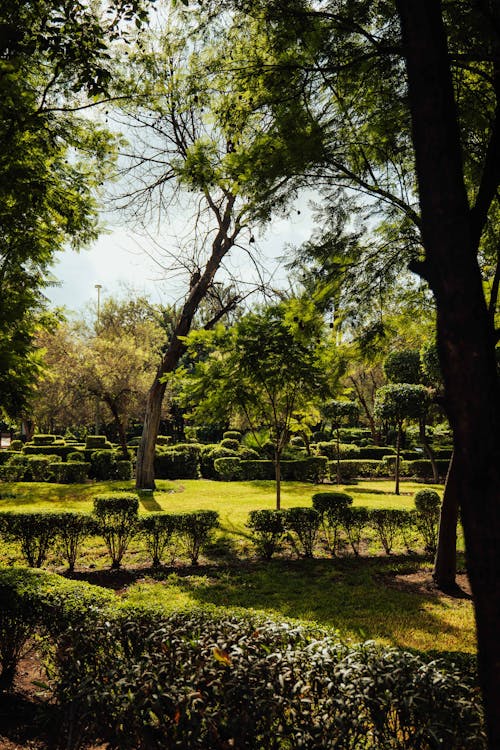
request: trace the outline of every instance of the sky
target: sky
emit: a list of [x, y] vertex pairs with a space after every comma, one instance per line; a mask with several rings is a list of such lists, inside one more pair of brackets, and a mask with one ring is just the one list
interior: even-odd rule
[[[109, 224], [105, 232], [88, 248], [77, 253], [69, 249], [62, 253], [58, 253], [53, 271], [57, 284], [45, 291], [51, 306], [64, 307], [70, 312], [77, 313], [89, 306], [97, 306], [97, 284], [101, 285], [101, 304], [107, 296], [123, 296], [125, 287], [136, 293], [148, 296], [152, 302], [165, 304], [178, 300], [186, 288], [173, 278], [166, 278], [165, 272], [149, 256], [155, 251], [153, 242], [133, 228]], [[298, 245], [309, 238], [311, 231], [311, 215], [307, 207], [301, 207], [299, 215], [295, 209], [289, 218], [277, 218], [270, 222], [265, 234], [256, 236], [257, 241], [255, 247], [262, 253], [262, 262], [269, 273], [277, 267], [273, 281], [280, 286], [286, 285], [286, 274], [282, 264], [278, 263], [277, 258], [284, 255], [288, 245]], [[236, 251], [230, 261], [233, 269], [244, 279], [253, 274], [247, 257]]]

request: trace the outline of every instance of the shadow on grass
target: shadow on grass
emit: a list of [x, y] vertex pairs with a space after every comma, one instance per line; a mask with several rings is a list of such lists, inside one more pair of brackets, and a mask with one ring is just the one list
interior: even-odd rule
[[153, 491], [139, 491], [137, 492], [139, 500], [143, 508], [148, 511], [162, 511], [162, 507], [155, 499]]

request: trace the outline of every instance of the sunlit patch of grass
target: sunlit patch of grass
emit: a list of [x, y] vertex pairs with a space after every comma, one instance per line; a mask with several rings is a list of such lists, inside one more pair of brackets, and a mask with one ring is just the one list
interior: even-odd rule
[[337, 630], [343, 638], [357, 640], [374, 639], [382, 643], [421, 650], [475, 651], [474, 621], [471, 602], [402, 588], [392, 584], [394, 572], [413, 572], [421, 566], [417, 561], [401, 559], [389, 561], [385, 558], [357, 560], [345, 560], [272, 561], [266, 564], [257, 564], [239, 569], [213, 569], [210, 573], [186, 575], [171, 574], [162, 581], [145, 580], [128, 588], [126, 599], [132, 603], [148, 604], [169, 611], [203, 605], [234, 607], [263, 613], [276, 617], [297, 620], [305, 624], [315, 624]]

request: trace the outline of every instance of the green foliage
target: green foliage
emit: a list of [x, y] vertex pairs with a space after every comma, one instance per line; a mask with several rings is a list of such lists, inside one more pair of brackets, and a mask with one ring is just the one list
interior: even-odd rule
[[61, 484], [80, 484], [85, 482], [88, 477], [91, 465], [78, 459], [77, 461], [68, 461], [64, 463], [49, 463], [49, 481]]
[[94, 498], [94, 515], [97, 522], [99, 533], [104, 539], [112, 561], [111, 568], [118, 568], [131, 540], [137, 530], [139, 501], [136, 495], [120, 493], [105, 495], [99, 495]]
[[386, 554], [390, 554], [392, 550], [397, 534], [408, 527], [408, 511], [397, 509], [384, 509], [376, 508], [370, 510], [369, 521], [371, 526], [375, 529]]
[[377, 391], [374, 412], [377, 419], [401, 425], [405, 419], [418, 419], [423, 417], [430, 403], [430, 396], [428, 390], [423, 385], [403, 384], [392, 384], [382, 387]]
[[250, 511], [247, 522], [247, 527], [251, 529], [253, 542], [259, 554], [266, 560], [270, 560], [273, 554], [280, 549], [285, 531], [284, 516], [284, 511], [269, 509], [262, 509]]
[[28, 571], [1, 570], [0, 591], [4, 605], [0, 610], [0, 656], [8, 656], [15, 639], [10, 625], [17, 624], [20, 643], [27, 632], [40, 632], [51, 655], [54, 695], [61, 711], [71, 718], [68, 729], [74, 732], [85, 722], [87, 736], [126, 750], [147, 747], [215, 748], [229, 747], [285, 750], [290, 747], [353, 748], [367, 750], [426, 750], [441, 746], [451, 750], [484, 750], [487, 746], [473, 660], [428, 659], [394, 648], [385, 648], [370, 642], [350, 646], [319, 629], [311, 630], [254, 616], [243, 617], [226, 610], [215, 612], [200, 610], [163, 614], [158, 610], [112, 604], [113, 595], [94, 586]]
[[321, 520], [321, 516], [314, 508], [300, 507], [294, 507], [283, 511], [284, 515], [284, 524], [287, 531], [292, 533], [291, 537], [293, 545], [299, 555], [301, 554], [308, 559], [314, 557], [314, 548]]
[[113, 446], [107, 439], [105, 435], [87, 435], [85, 444], [86, 450], [102, 450], [106, 449], [111, 450]]
[[216, 479], [223, 475], [224, 470], [220, 473], [217, 472], [215, 468], [215, 461], [220, 458], [232, 457], [233, 458], [240, 458], [239, 454], [235, 451], [223, 447], [219, 444], [211, 444], [207, 445], [202, 445], [200, 453], [200, 470], [203, 478]]
[[179, 443], [172, 447], [161, 447], [156, 450], [154, 462], [154, 471], [156, 477], [166, 479], [195, 479], [199, 478], [201, 474], [200, 467], [200, 458], [202, 449], [200, 445], [192, 443], [181, 444]]
[[440, 497], [436, 491], [431, 489], [422, 489], [416, 493], [414, 499], [416, 511], [415, 514], [415, 524], [423, 538], [426, 551], [434, 555], [437, 547], [438, 531], [441, 503]]
[[341, 492], [328, 491], [313, 494], [312, 499], [312, 503], [313, 507], [319, 514], [327, 548], [333, 556], [338, 555], [340, 544], [340, 532], [342, 528], [343, 515], [343, 511], [353, 504], [353, 498], [349, 494]]
[[68, 570], [72, 572], [83, 543], [88, 537], [98, 532], [98, 530], [95, 520], [90, 515], [76, 512], [67, 511], [53, 514], [53, 522], [57, 529], [57, 542], [63, 553], [64, 558], [68, 565]]
[[147, 551], [151, 558], [153, 566], [157, 566], [161, 565], [162, 560], [175, 532], [179, 532], [182, 528], [183, 516], [179, 514], [160, 512], [153, 512], [139, 518], [138, 527], [138, 533], [144, 541]]
[[[233, 481], [243, 479], [243, 471], [242, 462], [239, 457], [224, 457], [214, 459], [214, 470], [217, 477], [224, 481]], [[254, 461], [256, 465], [265, 463], [267, 467], [271, 462]]]
[[223, 439], [229, 439], [236, 440], [240, 443], [242, 439], [242, 434], [240, 431], [234, 430], [228, 430], [223, 433]]
[[224, 448], [226, 448], [234, 451], [238, 451], [240, 447], [240, 441], [237, 439], [225, 438], [221, 441], [220, 445]]
[[359, 557], [360, 551], [360, 546], [364, 533], [369, 522], [370, 514], [368, 509], [364, 507], [347, 507], [341, 511], [341, 522], [342, 526], [345, 531], [355, 555]]
[[401, 350], [391, 352], [384, 361], [384, 370], [387, 378], [391, 383], [414, 384], [418, 384], [422, 382], [422, 376], [423, 376], [421, 363], [420, 352], [413, 350]]
[[81, 462], [85, 462], [85, 455], [83, 451], [71, 451], [73, 452], [69, 453], [66, 460], [69, 462], [75, 462], [79, 461]]
[[49, 434], [41, 434], [37, 433], [39, 434], [34, 434], [31, 441], [34, 446], [43, 446], [52, 444], [56, 442], [56, 436]]
[[378, 460], [382, 460], [386, 456], [395, 455], [395, 450], [390, 446], [364, 446], [359, 449], [359, 454], [357, 457], [360, 459]]
[[197, 565], [200, 552], [210, 539], [212, 533], [219, 525], [219, 517], [217, 511], [207, 510], [201, 510], [182, 514], [180, 521], [179, 533], [192, 565]]
[[327, 456], [328, 460], [334, 460], [338, 458], [343, 459], [368, 458], [372, 456], [362, 456], [360, 453], [360, 449], [358, 446], [348, 443], [338, 443], [335, 441], [320, 441], [315, 443], [315, 449], [319, 455]]
[[57, 526], [55, 522], [56, 515], [48, 512], [29, 512], [5, 511], [0, 513], [0, 533], [6, 540], [20, 543], [20, 547], [22, 555], [29, 567], [39, 568], [43, 565], [50, 547], [54, 542], [57, 531]]
[[336, 462], [330, 462], [329, 467], [330, 475], [335, 476], [338, 468], [340, 471], [340, 477], [341, 481], [347, 481], [361, 477], [371, 478], [383, 475], [387, 475], [387, 467], [384, 462], [376, 460], [364, 459], [351, 459], [353, 460], [341, 459], [338, 466]]
[[342, 426], [355, 426], [359, 418], [359, 405], [355, 402], [351, 401], [329, 400], [321, 408], [324, 417], [329, 421], [334, 429], [338, 429]]
[[102, 449], [91, 452], [90, 476], [99, 480], [109, 480], [113, 479], [126, 480], [131, 478], [132, 472], [132, 465], [130, 461], [120, 459], [118, 455], [115, 451], [108, 449]]

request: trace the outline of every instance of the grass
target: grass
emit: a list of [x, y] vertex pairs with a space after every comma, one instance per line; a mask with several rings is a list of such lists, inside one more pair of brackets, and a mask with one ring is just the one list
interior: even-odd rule
[[[335, 629], [346, 639], [374, 639], [384, 643], [424, 650], [475, 651], [475, 636], [472, 604], [469, 600], [440, 596], [416, 584], [419, 573], [430, 571], [429, 557], [405, 555], [400, 547], [391, 558], [384, 555], [356, 558], [347, 553], [339, 559], [324, 557], [312, 560], [278, 559], [265, 563], [255, 560], [249, 533], [245, 523], [249, 511], [256, 508], [274, 508], [274, 482], [263, 481], [226, 483], [204, 480], [159, 481], [156, 492], [139, 493], [141, 514], [156, 510], [185, 511], [199, 509], [214, 509], [220, 513], [221, 531], [206, 553], [200, 570], [188, 567], [186, 563], [155, 572], [147, 566], [147, 558], [139, 542], [133, 543], [122, 565], [126, 568], [144, 566], [134, 573], [138, 581], [128, 586], [124, 597], [133, 602], [146, 602], [167, 610], [203, 605], [236, 607]], [[4, 484], [0, 486], [0, 509], [74, 509], [90, 511], [96, 494], [119, 488], [134, 491], [132, 482], [103, 482], [90, 485]], [[410, 482], [403, 483], [401, 496], [394, 495], [392, 481], [363, 481], [339, 487], [353, 496], [355, 506], [413, 508], [413, 495], [423, 485]], [[312, 494], [326, 487], [294, 482], [284, 482], [282, 492], [282, 506], [310, 505]], [[96, 539], [87, 545], [77, 566], [104, 570], [110, 566], [103, 543]], [[0, 564], [20, 564], [20, 557], [13, 545], [2, 544], [0, 548]], [[55, 553], [47, 563], [56, 568], [63, 563]]]

